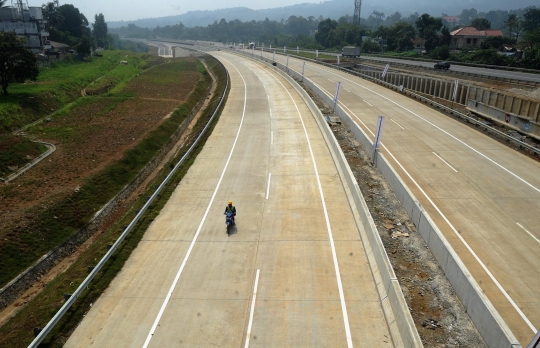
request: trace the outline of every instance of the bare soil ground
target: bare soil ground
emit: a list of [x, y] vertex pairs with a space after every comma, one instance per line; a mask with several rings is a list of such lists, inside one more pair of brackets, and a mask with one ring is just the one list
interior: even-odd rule
[[[14, 302], [4, 309], [0, 311], [0, 327], [21, 308], [37, 296], [45, 286], [66, 270], [101, 236], [98, 232], [92, 236], [71, 254], [60, 262], [45, 275], [35, 282], [33, 286], [26, 291]], [[193, 128], [208, 105], [214, 94], [217, 86], [217, 79], [211, 68], [205, 67], [214, 80], [210, 91], [201, 109], [194, 118], [188, 128], [175, 145], [163, 159], [161, 163], [139, 188], [132, 193], [130, 197], [124, 200], [122, 204], [103, 226], [101, 230], [105, 231], [110, 228], [113, 224], [126, 214], [139, 195], [149, 187], [163, 168], [183, 145], [186, 140], [191, 134]]]
[[125, 151], [133, 147], [151, 130], [156, 128], [170, 112], [185, 100], [198, 81], [200, 74], [196, 68], [196, 61], [192, 58], [184, 58], [177, 61], [192, 65], [192, 69], [182, 70], [173, 64], [166, 64], [153, 68], [129, 82], [123, 92], [128, 96], [89, 97], [75, 107], [43, 124], [31, 128], [28, 133], [35, 138], [40, 138], [56, 145], [57, 151], [26, 174], [8, 185], [0, 185], [0, 244], [28, 225], [39, 211], [43, 210], [77, 191], [86, 178], [113, 162], [121, 158]]
[[[417, 231], [405, 210], [377, 168], [373, 166], [370, 158], [363, 147], [353, 136], [347, 126], [340, 124], [331, 124], [332, 129], [345, 155], [368, 206], [397, 277], [419, 334], [425, 347], [487, 347], [436, 260], [422, 237]], [[325, 115], [332, 115], [332, 110], [305, 86], [303, 86]]]

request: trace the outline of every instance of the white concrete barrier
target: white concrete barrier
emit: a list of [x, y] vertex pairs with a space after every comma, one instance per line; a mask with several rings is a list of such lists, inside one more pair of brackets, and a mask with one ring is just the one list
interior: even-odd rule
[[[288, 70], [281, 64], [277, 63], [278, 71], [282, 76], [290, 81], [292, 85], [302, 97], [314, 115], [332, 155], [342, 181], [347, 184], [349, 190], [346, 189], [351, 207], [355, 213], [356, 222], [360, 231], [361, 237], [379, 293], [381, 303], [392, 337], [393, 342], [396, 347], [423, 347], [422, 343], [417, 331], [401, 289], [372, 217], [354, 176], [342, 151], [330, 128], [321, 112], [314, 102], [304, 89], [299, 86], [292, 78], [281, 70]], [[306, 78], [304, 82], [315, 92], [319, 88]], [[289, 74], [302, 81], [302, 76], [294, 71], [289, 70]], [[320, 95], [329, 105], [333, 105], [330, 97]], [[271, 63], [267, 58], [262, 60]]]
[[[519, 343], [506, 324], [447, 240], [392, 166], [383, 155], [378, 152], [374, 161], [404, 207], [440, 265], [465, 307], [469, 315], [488, 346], [498, 348], [521, 347]], [[394, 292], [398, 289], [403, 299], [398, 283], [379, 236], [361, 193], [354, 192], [354, 201], [362, 217], [363, 224], [387, 294], [390, 300], [395, 316], [399, 315], [401, 305], [397, 299], [393, 300], [391, 296], [397, 296]], [[339, 104], [335, 106], [335, 114], [350, 128], [352, 133], [371, 156], [374, 152], [371, 139], [366, 134]], [[322, 89], [308, 79], [304, 78], [304, 83], [310, 87], [315, 93], [319, 97], [330, 106], [334, 105], [332, 98], [325, 93]], [[398, 321], [397, 322], [402, 337], [406, 337], [408, 321]], [[289, 69], [289, 73], [295, 77], [301, 79], [299, 74]], [[357, 185], [351, 184], [349, 179], [345, 178], [351, 188], [358, 189]], [[410, 336], [411, 340], [408, 344], [404, 338], [404, 345], [409, 346], [414, 340]], [[278, 63], [277, 66], [283, 69], [282, 65]], [[407, 317], [411, 317], [407, 309]]]

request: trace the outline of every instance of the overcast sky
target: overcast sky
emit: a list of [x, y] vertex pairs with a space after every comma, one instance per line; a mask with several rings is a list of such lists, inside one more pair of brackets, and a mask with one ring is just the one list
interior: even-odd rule
[[[60, 0], [60, 5], [68, 3], [72, 4], [80, 10], [87, 18], [92, 23], [95, 13], [103, 13], [105, 17], [106, 21], [131, 20], [142, 18], [160, 17], [172, 15], [177, 15], [194, 10], [211, 10], [223, 8], [238, 7], [246, 7], [254, 9], [260, 9], [280, 7], [301, 3], [312, 2], [320, 2], [313, 0], [228, 0], [222, 1], [208, 0], [110, 0]], [[30, 6], [39, 6], [49, 0], [28, 0]]]

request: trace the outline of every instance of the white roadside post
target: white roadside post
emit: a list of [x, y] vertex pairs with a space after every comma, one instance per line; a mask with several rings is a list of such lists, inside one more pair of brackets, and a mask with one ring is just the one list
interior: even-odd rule
[[459, 81], [460, 80], [456, 79], [454, 84], [454, 88], [452, 98], [452, 108], [453, 108], [455, 100], [456, 100], [459, 83]]
[[305, 71], [306, 62], [303, 62], [302, 73], [302, 82], [304, 77]]
[[341, 87], [341, 82], [338, 82], [336, 88], [336, 90], [334, 98], [334, 112], [338, 101], [340, 89]]
[[289, 55], [287, 55], [286, 60], [286, 69], [288, 73], [289, 56]]
[[272, 59], [274, 63], [275, 61], [275, 57], [276, 53], [274, 50], [273, 54], [273, 58]]
[[271, 43], [269, 48], [271, 51], [272, 47], [272, 46]]
[[337, 58], [337, 63], [339, 66], [340, 62], [340, 56], [338, 53]]
[[378, 121], [374, 140], [373, 145], [374, 149], [373, 158], [373, 163], [376, 163], [376, 158], [377, 152], [380, 146], [382, 134], [385, 118], [384, 116], [378, 116]]
[[261, 46], [261, 60], [263, 56], [264, 44]]
[[284, 46], [283, 51], [285, 54], [286, 52], [286, 46]]
[[384, 80], [385, 77], [387, 72], [388, 72], [389, 68], [389, 64], [388, 63], [385, 67], [381, 76], [381, 80]]
[[319, 52], [317, 48], [316, 53], [316, 60], [318, 58]]
[[297, 45], [296, 52], [298, 55], [299, 53], [299, 48]]

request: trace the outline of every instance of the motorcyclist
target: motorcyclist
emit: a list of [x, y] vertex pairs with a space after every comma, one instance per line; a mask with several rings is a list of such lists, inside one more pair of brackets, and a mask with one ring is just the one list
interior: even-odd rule
[[236, 209], [235, 206], [231, 205], [234, 203], [232, 201], [228, 201], [228, 205], [226, 206], [224, 214], [228, 213], [228, 212], [233, 214], [232, 217], [233, 224], [235, 224]]

